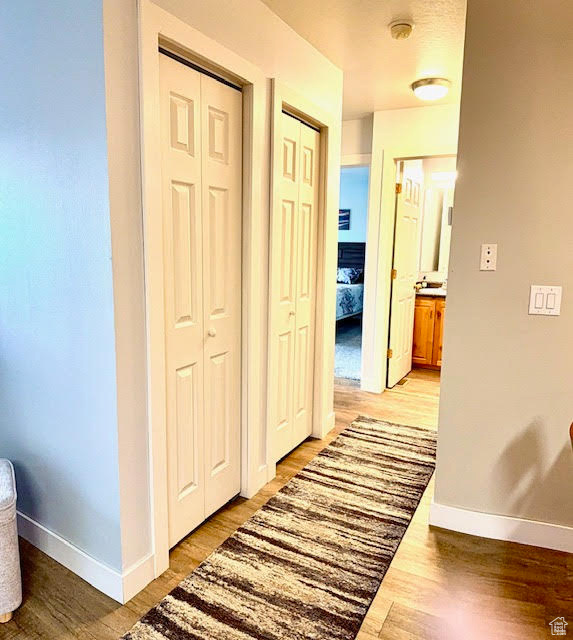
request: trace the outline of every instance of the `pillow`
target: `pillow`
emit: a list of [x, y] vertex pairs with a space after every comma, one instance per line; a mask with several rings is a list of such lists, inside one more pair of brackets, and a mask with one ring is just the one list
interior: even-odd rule
[[363, 282], [363, 268], [337, 268], [337, 282], [344, 284], [355, 284]]

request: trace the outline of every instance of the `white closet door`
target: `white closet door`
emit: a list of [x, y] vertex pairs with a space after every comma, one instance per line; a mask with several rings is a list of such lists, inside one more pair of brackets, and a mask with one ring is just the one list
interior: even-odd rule
[[318, 217], [318, 180], [319, 160], [318, 156], [320, 135], [317, 131], [300, 123], [299, 188], [299, 202], [298, 206], [296, 268], [297, 279], [296, 296], [295, 372], [294, 385], [294, 439], [291, 450], [312, 433], [312, 413], [314, 378], [314, 362], [316, 283]]
[[241, 288], [242, 152], [242, 93], [160, 54], [160, 88], [163, 212], [164, 260], [165, 313], [169, 536], [170, 546], [174, 545], [240, 491]]
[[202, 140], [203, 284], [204, 318], [205, 333], [204, 370], [205, 493], [205, 518], [240, 492], [240, 441], [241, 321], [242, 153], [242, 93], [209, 77], [201, 75]]
[[281, 114], [281, 142], [280, 159], [277, 207], [273, 214], [271, 253], [271, 303], [273, 307], [274, 328], [271, 346], [270, 392], [272, 448], [275, 460], [280, 459], [311, 434], [312, 424], [313, 367], [314, 363], [314, 326], [316, 282], [319, 145], [319, 134], [288, 115]]
[[200, 73], [160, 54], [160, 83], [162, 150], [162, 172], [164, 249], [165, 324], [168, 470], [169, 539], [171, 547], [204, 520], [204, 484], [203, 377], [203, 251], [201, 207]]

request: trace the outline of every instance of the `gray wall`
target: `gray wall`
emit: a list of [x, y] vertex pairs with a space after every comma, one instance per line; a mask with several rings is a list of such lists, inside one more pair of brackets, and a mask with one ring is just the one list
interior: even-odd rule
[[[567, 0], [546, 0], [542, 3], [469, 0], [455, 210], [450, 267], [435, 501], [445, 505], [573, 526], [573, 456], [567, 430], [573, 416], [573, 85], [570, 81], [573, 57], [573, 4]], [[530, 284], [564, 285], [561, 317], [528, 316], [528, 301]], [[480, 243], [498, 243], [498, 271], [479, 272]]]
[[117, 450], [114, 319], [109, 215], [101, 0], [56, 0], [50, 3], [29, 0], [25, 2], [4, 2], [0, 6], [2, 61], [0, 79], [0, 456], [13, 459], [16, 467], [20, 510], [90, 555], [116, 569], [121, 568]]

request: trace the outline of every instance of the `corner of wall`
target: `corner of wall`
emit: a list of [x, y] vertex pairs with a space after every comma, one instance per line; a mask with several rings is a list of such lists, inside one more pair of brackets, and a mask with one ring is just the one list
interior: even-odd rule
[[103, 0], [104, 42], [109, 191], [116, 349], [116, 384], [117, 388], [118, 450], [122, 563], [124, 567], [140, 567], [141, 558], [147, 558], [151, 551], [151, 510], [148, 441], [146, 333], [143, 246], [143, 227], [141, 193], [138, 67], [138, 19], [136, 3], [129, 0]]

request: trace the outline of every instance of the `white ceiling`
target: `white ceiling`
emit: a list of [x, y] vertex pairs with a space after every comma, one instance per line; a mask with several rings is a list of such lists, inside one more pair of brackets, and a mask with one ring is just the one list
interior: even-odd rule
[[[261, 0], [296, 31], [344, 71], [344, 120], [357, 118], [377, 110], [404, 108], [459, 101], [463, 52], [466, 0]], [[446, 98], [432, 103], [422, 102], [413, 95], [409, 86], [414, 80], [429, 76], [445, 77], [452, 81], [452, 89]], [[411, 18], [416, 25], [410, 39], [398, 41], [391, 38], [387, 24], [398, 18]]]

